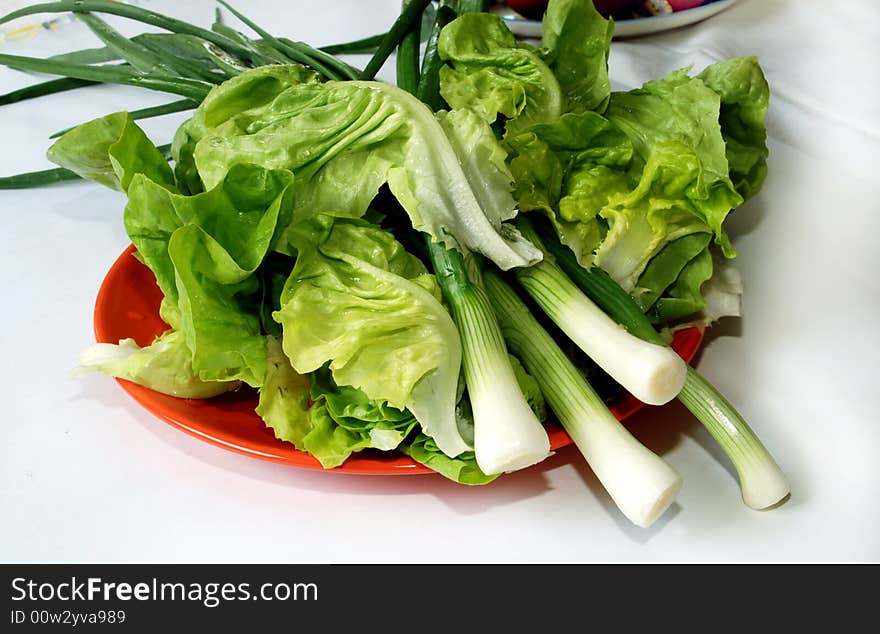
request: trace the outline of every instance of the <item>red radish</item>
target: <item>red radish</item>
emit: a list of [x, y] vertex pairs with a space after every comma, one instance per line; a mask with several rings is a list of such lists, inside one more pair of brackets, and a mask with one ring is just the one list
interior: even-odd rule
[[613, 14], [617, 14], [631, 8], [634, 3], [632, 0], [594, 0], [594, 3], [599, 13], [606, 17]]
[[681, 11], [693, 8], [705, 4], [706, 0], [667, 0], [669, 4], [675, 12]]
[[541, 19], [548, 3], [548, 0], [507, 0], [506, 3], [509, 7], [524, 17], [537, 20]]
[[[512, 9], [523, 16], [531, 19], [540, 20], [548, 4], [548, 0], [507, 0], [506, 4]], [[631, 7], [633, 3], [632, 0], [594, 0], [594, 3], [599, 13], [606, 17], [614, 13], [619, 12]], [[701, 4], [701, 1], [693, 0], [680, 0], [678, 4]]]

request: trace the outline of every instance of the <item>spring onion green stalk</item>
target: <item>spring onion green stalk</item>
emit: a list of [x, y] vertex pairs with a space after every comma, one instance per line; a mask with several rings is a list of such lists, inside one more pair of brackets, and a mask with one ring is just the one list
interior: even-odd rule
[[[185, 99], [158, 105], [130, 111], [129, 113], [133, 120], [137, 120], [161, 116], [193, 109], [199, 106], [198, 102], [189, 99]], [[71, 126], [71, 127], [60, 130], [49, 136], [50, 139], [57, 138], [77, 126]]]
[[75, 13], [74, 15], [82, 22], [104, 43], [121, 58], [127, 62], [135, 69], [143, 73], [157, 73], [169, 74], [173, 73], [172, 68], [156, 54], [143, 46], [125, 37], [96, 15], [88, 13]]
[[333, 63], [326, 63], [331, 60], [339, 61], [325, 53], [319, 52], [305, 45], [288, 41], [283, 41], [273, 36], [231, 6], [223, 0], [217, 1], [245, 24], [261, 36], [265, 42], [295, 62], [310, 66], [328, 78], [336, 80], [353, 79], [358, 78], [347, 65], [341, 64], [334, 67]]
[[47, 58], [52, 60], [86, 64], [99, 64], [119, 60], [121, 57], [107, 46], [101, 47], [87, 48], [51, 56]]
[[289, 64], [291, 60], [279, 51], [272, 47], [270, 43], [260, 40], [251, 40], [238, 31], [221, 23], [214, 23], [212, 26], [212, 31], [237, 43], [244, 50], [251, 51], [251, 57], [261, 57], [263, 61], [258, 62], [254, 65], [281, 64]]
[[358, 79], [363, 71], [345, 62], [334, 55], [327, 52], [319, 48], [314, 48], [300, 41], [293, 41], [287, 38], [282, 37], [278, 40], [287, 46], [301, 49], [313, 62], [322, 63], [326, 66], [333, 68], [342, 77], [346, 79]]
[[323, 46], [319, 49], [326, 53], [335, 55], [346, 54], [373, 54], [388, 33], [381, 33], [356, 40]]
[[549, 437], [524, 398], [515, 377], [501, 331], [491, 305], [483, 289], [471, 279], [479, 274], [475, 267], [466, 268], [462, 253], [429, 240], [428, 247], [435, 274], [459, 331], [462, 343], [462, 364], [474, 419], [474, 450], [477, 464], [485, 474], [491, 475], [512, 471], [533, 465], [550, 455]]
[[[683, 386], [686, 375], [686, 364], [671, 348], [646, 341], [629, 333], [584, 294], [546, 253], [544, 259], [535, 265], [516, 269], [516, 277], [519, 283], [552, 320], [566, 333], [571, 340], [623, 387], [642, 402], [653, 405], [662, 405], [675, 398]], [[517, 224], [524, 237], [540, 248], [540, 240], [527, 219], [521, 218]]]
[[90, 12], [111, 14], [149, 24], [171, 32], [188, 34], [197, 36], [212, 43], [229, 52], [260, 65], [272, 63], [276, 61], [251, 47], [244, 46], [238, 42], [226, 36], [168, 16], [133, 5], [107, 0], [61, 0], [56, 2], [39, 3], [23, 7], [0, 18], [0, 24], [22, 17], [40, 13]]
[[[731, 460], [737, 472], [745, 504], [754, 509], [766, 509], [779, 503], [789, 495], [790, 487], [787, 479], [775, 460], [743, 418], [715, 387], [688, 365], [684, 385], [678, 397], [712, 435]], [[580, 266], [572, 252], [559, 242], [553, 229], [545, 223], [534, 223], [534, 227], [545, 248], [574, 283], [611, 317], [635, 335], [658, 344], [666, 344], [665, 340], [661, 337], [633, 299], [603, 271], [597, 267], [586, 269]]]
[[40, 187], [55, 183], [82, 179], [79, 175], [72, 171], [65, 168], [50, 168], [52, 169], [22, 173], [10, 176], [0, 177], [0, 190], [7, 189], [20, 189]]
[[178, 76], [205, 81], [215, 84], [221, 83], [227, 76], [218, 74], [198, 63], [188, 60], [184, 57], [170, 53], [162, 48], [158, 50], [142, 43], [151, 41], [135, 38], [129, 39], [122, 35], [98, 16], [90, 13], [75, 13], [78, 19], [86, 24], [93, 33], [113, 51], [134, 69], [146, 74], [155, 73], [168, 76]]
[[0, 64], [19, 70], [41, 72], [100, 82], [126, 84], [176, 94], [201, 101], [213, 85], [199, 80], [154, 74], [147, 76], [123, 66], [95, 66], [54, 61], [44, 59], [4, 54], [0, 54]]
[[[416, 94], [419, 80], [419, 57], [420, 27], [414, 27], [403, 37], [398, 46], [396, 55], [397, 83], [398, 87], [412, 94]], [[413, 0], [402, 0], [402, 10]]]
[[443, 0], [438, 7], [435, 16], [435, 22], [430, 33], [423, 58], [417, 90], [417, 96], [435, 112], [447, 106], [440, 93], [439, 70], [442, 63], [437, 47], [441, 30], [456, 17], [456, 13], [452, 6], [453, 3]]
[[35, 84], [0, 95], [0, 106], [15, 103], [29, 99], [48, 95], [75, 89], [86, 86], [95, 85], [97, 82], [64, 77]]
[[365, 80], [372, 80], [388, 58], [395, 50], [406, 35], [414, 28], [420, 28], [421, 16], [432, 0], [412, 0], [401, 13], [379, 45], [376, 51], [361, 74], [360, 79]]
[[503, 335], [512, 352], [519, 358], [536, 381], [559, 422], [574, 442], [611, 497], [626, 517], [639, 527], [649, 527], [672, 504], [682, 485], [682, 479], [668, 463], [641, 444], [615, 417], [579, 371], [551, 337], [541, 326], [509, 285], [495, 271], [487, 270], [484, 274], [484, 286], [500, 323]]

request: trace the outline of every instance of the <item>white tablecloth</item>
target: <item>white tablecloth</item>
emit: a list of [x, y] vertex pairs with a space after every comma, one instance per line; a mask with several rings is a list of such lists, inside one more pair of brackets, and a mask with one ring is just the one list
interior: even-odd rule
[[[648, 409], [631, 421], [632, 432], [679, 470], [685, 483], [676, 505], [649, 530], [634, 528], [619, 514], [575, 449], [569, 447], [537, 466], [478, 489], [458, 486], [438, 476], [374, 477], [315, 472], [250, 459], [201, 442], [161, 422], [135, 404], [113, 380], [103, 376], [71, 377], [79, 351], [92, 342], [92, 304], [106, 270], [128, 243], [121, 221], [123, 196], [92, 184], [74, 183], [27, 191], [0, 191], [0, 269], [3, 273], [1, 402], [5, 404], [0, 431], [0, 561], [98, 561], [483, 562], [880, 560], [880, 413], [878, 313], [880, 309], [880, 181], [876, 165], [880, 143], [880, 98], [876, 62], [880, 37], [880, 4], [873, 1], [741, 0], [719, 15], [689, 28], [613, 43], [610, 66], [615, 86], [632, 87], [676, 68], [739, 55], [758, 55], [772, 87], [769, 176], [762, 193], [731, 215], [729, 226], [746, 286], [744, 318], [720, 322], [711, 332], [696, 364], [738, 406], [787, 472], [794, 492], [786, 505], [766, 513], [743, 506], [732, 467], [700, 425], [678, 404]], [[48, 167], [44, 154], [50, 132], [113, 110], [166, 102], [169, 97], [121, 87], [96, 87], [0, 108], [0, 175]], [[397, 10], [397, 0], [316, 3], [266, 0], [235, 5], [277, 33], [320, 45], [385, 31]], [[80, 24], [69, 23], [26, 40], [0, 41], [0, 52], [46, 55], [97, 44]], [[210, 3], [156, 1], [143, 4], [207, 25], [214, 9]], [[171, 116], [144, 125], [156, 142], [166, 142], [183, 116]], [[0, 92], [32, 83], [35, 78], [0, 68]], [[134, 34], [131, 23], [112, 21]]]

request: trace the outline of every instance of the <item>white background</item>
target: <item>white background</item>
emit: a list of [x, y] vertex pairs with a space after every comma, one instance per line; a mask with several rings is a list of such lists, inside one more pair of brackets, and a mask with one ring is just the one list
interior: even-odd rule
[[[615, 86], [625, 89], [692, 63], [697, 71], [718, 58], [758, 54], [772, 88], [769, 176], [762, 193], [732, 214], [728, 223], [746, 285], [744, 318], [722, 322], [711, 332], [696, 365], [741, 410], [787, 472], [794, 492], [786, 505], [766, 513], [743, 506], [732, 467], [700, 425], [678, 404], [646, 410], [631, 421], [632, 432], [681, 472], [685, 482], [677, 503], [649, 530], [634, 528], [619, 514], [575, 449], [566, 448], [540, 465], [481, 488], [462, 487], [437, 476], [355, 476], [302, 470], [248, 458], [205, 444], [162, 423], [129, 399], [111, 378], [70, 376], [79, 352], [93, 342], [92, 309], [104, 273], [128, 243], [121, 221], [123, 196], [92, 184], [74, 183], [27, 191], [0, 191], [0, 270], [2, 274], [0, 393], [0, 561], [518, 562], [663, 561], [875, 561], [880, 559], [880, 337], [877, 326], [880, 307], [880, 178], [877, 174], [880, 110], [876, 64], [880, 34], [880, 4], [870, 1], [742, 0], [698, 26], [612, 44], [610, 67]], [[44, 156], [49, 132], [113, 111], [169, 101], [168, 96], [119, 87], [97, 87], [0, 108], [0, 175], [49, 166]], [[397, 1], [237, 1], [235, 6], [275, 33], [321, 45], [385, 31], [397, 12]], [[68, 24], [24, 42], [0, 42], [0, 51], [43, 56], [98, 44], [80, 24]], [[210, 2], [142, 3], [207, 26], [214, 10]], [[150, 122], [144, 126], [157, 143], [167, 142], [182, 116]], [[0, 68], [0, 92], [35, 82], [37, 78]], [[143, 29], [111, 20], [130, 35]], [[381, 76], [392, 80], [394, 70], [387, 65]]]

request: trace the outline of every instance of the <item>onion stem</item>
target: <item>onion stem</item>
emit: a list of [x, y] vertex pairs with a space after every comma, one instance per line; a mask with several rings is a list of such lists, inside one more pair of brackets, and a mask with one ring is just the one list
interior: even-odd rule
[[555, 416], [581, 452], [598, 478], [625, 516], [639, 527], [649, 527], [671, 505], [682, 485], [682, 479], [668, 463], [645, 447], [615, 418], [603, 401], [553, 339], [539, 324], [527, 307], [497, 273], [488, 269], [484, 274], [484, 285], [500, 323], [503, 335], [512, 352], [519, 358], [536, 381]]
[[[764, 509], [776, 505], [790, 494], [789, 482], [775, 460], [743, 418], [715, 387], [688, 365], [684, 385], [678, 397], [712, 435], [730, 459], [738, 473], [744, 503], [752, 509]], [[574, 283], [612, 318], [633, 334], [653, 343], [666, 344], [634, 300], [606, 273], [597, 267], [585, 268], [580, 265], [572, 251], [560, 243], [553, 229], [545, 221], [533, 225], [545, 248]]]

